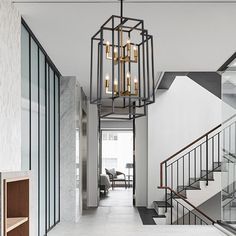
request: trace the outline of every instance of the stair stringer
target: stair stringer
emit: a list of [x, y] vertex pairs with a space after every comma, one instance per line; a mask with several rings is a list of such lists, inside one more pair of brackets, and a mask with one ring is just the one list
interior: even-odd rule
[[[213, 172], [213, 176], [214, 180], [213, 181], [209, 181], [207, 186], [205, 180], [201, 180], [199, 181], [199, 185], [200, 189], [196, 190], [186, 190], [186, 198], [188, 202], [189, 202], [196, 207], [200, 206], [202, 204], [214, 196], [221, 191], [222, 188], [221, 183], [221, 172]], [[163, 208], [159, 210], [159, 214], [162, 209], [162, 214], [166, 216], [165, 224], [171, 224], [171, 209], [169, 208], [168, 208], [166, 213], [164, 213], [165, 208]], [[178, 197], [177, 201], [191, 211], [193, 210], [193, 207], [192, 207], [183, 200], [179, 198]], [[172, 221], [174, 224], [177, 220], [177, 209], [174, 207], [172, 210], [173, 212], [172, 217]], [[183, 209], [180, 207], [178, 210], [179, 219], [183, 218]], [[162, 224], [164, 223], [162, 218]]]
[[[221, 172], [213, 172], [213, 175], [214, 181], [208, 181], [208, 185], [206, 185], [206, 181], [204, 180], [200, 180], [200, 189], [198, 190], [186, 190], [186, 194], [187, 200], [191, 203], [196, 207], [197, 207], [205, 202], [214, 196], [222, 190], [221, 177]], [[192, 211], [191, 206], [188, 205], [188, 208]], [[183, 202], [185, 201], [181, 200], [182, 201], [181, 203], [186, 205], [186, 203], [182, 203]]]

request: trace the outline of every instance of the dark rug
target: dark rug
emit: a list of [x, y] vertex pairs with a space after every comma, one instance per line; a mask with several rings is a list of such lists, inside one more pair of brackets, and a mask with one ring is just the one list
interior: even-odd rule
[[144, 225], [156, 225], [155, 220], [154, 222], [153, 217], [158, 217], [158, 215], [154, 209], [148, 209], [145, 207], [138, 207], [138, 211], [143, 224]]

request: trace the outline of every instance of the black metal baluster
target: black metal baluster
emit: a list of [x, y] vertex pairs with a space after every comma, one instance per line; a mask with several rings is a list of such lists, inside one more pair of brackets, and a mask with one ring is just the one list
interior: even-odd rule
[[202, 144], [200, 144], [200, 176], [202, 179]]
[[[168, 176], [167, 169], [167, 162], [165, 162], [165, 186], [167, 186], [167, 174]], [[165, 189], [165, 199], [166, 205], [165, 212], [167, 212], [167, 189]]]
[[186, 156], [183, 156], [183, 187], [184, 185], [184, 170], [185, 172], [184, 163], [184, 157]]
[[171, 164], [171, 187], [173, 190], [173, 164]]
[[191, 185], [190, 181], [191, 175], [191, 164], [190, 151], [188, 154], [188, 166], [189, 170], [188, 175], [189, 173], [189, 187]]
[[208, 163], [209, 165], [208, 160], [208, 135], [206, 135], [206, 184], [208, 187]]
[[177, 186], [179, 186], [179, 158], [177, 161]]
[[220, 133], [218, 133], [218, 167], [220, 164]]
[[173, 208], [172, 210], [173, 206], [173, 194], [171, 190], [171, 226], [173, 223]]
[[177, 200], [177, 226], [179, 223], [179, 211], [178, 213], [179, 204]]
[[236, 154], [236, 141], [235, 143], [236, 137], [236, 122], [234, 122], [235, 127], [234, 132], [234, 154]]
[[232, 216], [232, 211], [231, 202], [229, 205], [229, 221], [233, 221], [231, 220]]
[[[227, 192], [229, 193], [230, 192], [229, 181], [229, 173], [230, 173], [228, 169], [227, 171]], [[229, 169], [229, 164], [230, 162], [228, 158], [227, 160], [228, 164], [227, 166]]]
[[182, 215], [183, 221], [183, 226], [185, 224], [184, 213], [184, 205], [183, 207], [183, 217]]
[[231, 152], [231, 124], [229, 127], [229, 155]]
[[196, 182], [196, 170], [197, 166], [196, 159], [196, 147], [194, 150], [194, 176]]
[[[235, 190], [235, 178], [236, 180], [235, 175], [235, 167], [234, 165], [233, 172], [233, 181], [234, 179], [233, 184], [233, 192], [232, 190], [233, 194], [233, 198], [235, 201], [235, 193], [236, 195]], [[234, 162], [234, 164], [235, 164], [235, 163]]]
[[196, 226], [196, 215], [194, 215], [195, 220], [194, 218], [194, 223]]
[[189, 226], [191, 224], [190, 221], [190, 217], [191, 211], [189, 209]]
[[212, 138], [212, 170], [214, 170], [214, 135]]

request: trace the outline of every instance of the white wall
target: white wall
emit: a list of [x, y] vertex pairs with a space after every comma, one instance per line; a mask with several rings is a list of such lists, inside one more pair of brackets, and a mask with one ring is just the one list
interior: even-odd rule
[[21, 30], [21, 18], [15, 7], [14, 7], [10, 0], [0, 0], [0, 164], [0, 171], [13, 171], [20, 170], [21, 166], [21, 46], [20, 42]]
[[98, 117], [97, 106], [95, 105], [89, 104], [88, 106], [89, 110], [88, 115], [88, 206], [91, 207], [97, 207], [98, 205], [98, 192], [99, 194], [98, 187]]
[[169, 90], [161, 91], [157, 91], [156, 103], [149, 106], [148, 121], [148, 206], [152, 206], [152, 202], [155, 200], [164, 200], [163, 190], [159, 190], [156, 188], [160, 185], [159, 170], [160, 162], [164, 160], [200, 136], [221, 123], [221, 100], [209, 92], [187, 77], [177, 77], [173, 83]]
[[147, 206], [147, 199], [148, 187], [147, 183], [148, 165], [148, 132], [147, 117], [142, 117], [137, 119], [136, 118], [135, 125], [136, 132], [135, 143], [135, 159], [136, 171], [135, 175], [136, 179], [136, 190], [135, 194], [136, 206]]

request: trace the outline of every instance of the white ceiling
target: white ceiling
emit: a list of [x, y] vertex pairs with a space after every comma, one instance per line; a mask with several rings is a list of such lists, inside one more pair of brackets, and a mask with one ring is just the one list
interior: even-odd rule
[[[154, 37], [155, 57], [155, 71], [213, 71], [218, 69], [236, 50], [236, 32], [235, 28], [236, 20], [236, 1], [222, 3], [222, 1], [205, 0], [195, 1], [181, 1], [174, 0], [170, 1], [141, 1], [141, 3], [136, 3], [139, 1], [130, 1], [125, 4], [124, 15], [145, 20], [145, 26]], [[90, 38], [99, 28], [108, 17], [113, 14], [119, 14], [119, 5], [117, 0], [107, 1], [77, 1], [77, 3], [72, 3], [73, 0], [66, 3], [53, 2], [48, 0], [41, 1], [31, 0], [32, 2], [22, 3], [23, 0], [15, 0], [15, 4], [28, 24], [63, 75], [76, 75], [88, 95], [89, 89], [90, 51]]]

